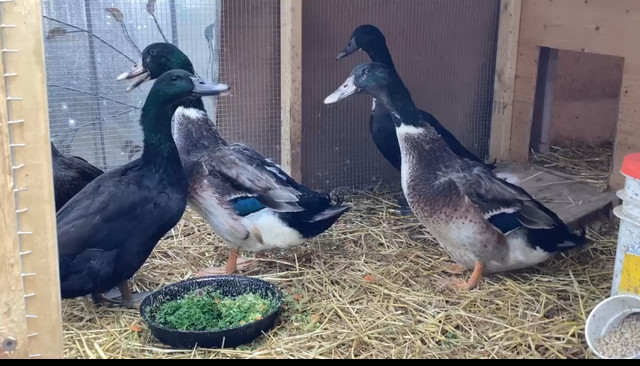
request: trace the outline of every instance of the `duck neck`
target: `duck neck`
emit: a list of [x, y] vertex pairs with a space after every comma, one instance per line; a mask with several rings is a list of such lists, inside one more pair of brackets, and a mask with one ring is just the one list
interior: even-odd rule
[[372, 61], [384, 64], [391, 68], [395, 71], [396, 70], [389, 50], [385, 42], [380, 42], [372, 47], [366, 50], [367, 53]]
[[208, 115], [201, 98], [197, 98], [189, 103], [183, 105], [176, 111], [174, 119], [175, 127], [175, 138], [180, 154], [188, 153], [190, 151], [199, 150], [203, 148], [207, 149], [213, 146], [223, 145], [227, 143], [221, 137], [216, 126], [211, 120]]
[[391, 86], [377, 97], [380, 102], [390, 113], [396, 127], [400, 127], [401, 125], [417, 127], [420, 128], [430, 126], [422, 120], [418, 109], [413, 101], [409, 92], [402, 82], [398, 81]]
[[144, 149], [142, 157], [143, 161], [149, 164], [165, 166], [180, 162], [177, 149], [171, 133], [171, 121], [177, 107], [174, 105], [158, 105], [152, 102], [147, 102], [142, 110], [141, 122], [144, 136]]

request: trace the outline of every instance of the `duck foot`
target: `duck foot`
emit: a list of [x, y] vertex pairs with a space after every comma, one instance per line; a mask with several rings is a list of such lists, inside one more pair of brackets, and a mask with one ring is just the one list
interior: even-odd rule
[[463, 274], [466, 270], [467, 269], [463, 266], [456, 263], [452, 263], [444, 267], [446, 272], [453, 274], [459, 275]]
[[[482, 262], [477, 262], [471, 278], [466, 282], [458, 278], [452, 278], [443, 281], [443, 285], [451, 289], [458, 290], [465, 290], [469, 291], [477, 288], [480, 282], [485, 266]], [[455, 265], [450, 266], [455, 268]]]
[[216, 267], [208, 268], [201, 270], [195, 274], [195, 277], [205, 277], [214, 276], [231, 275], [239, 271], [247, 268], [251, 265], [257, 261], [240, 257], [239, 256], [239, 250], [233, 249], [235, 250], [231, 250], [229, 258], [226, 267]]
[[117, 307], [121, 304], [120, 303], [109, 298], [102, 294], [92, 294], [91, 297], [93, 302], [95, 306], [100, 307], [109, 308], [113, 308]]
[[399, 212], [401, 216], [413, 216], [413, 213], [404, 195], [399, 195], [396, 199], [397, 203], [399, 207]]
[[140, 306], [143, 300], [151, 294], [151, 292], [132, 293], [127, 283], [124, 282], [119, 285], [117, 289], [113, 289], [108, 293], [104, 296], [101, 295], [105, 300], [112, 304], [111, 308], [117, 306], [131, 309], [139, 309]]

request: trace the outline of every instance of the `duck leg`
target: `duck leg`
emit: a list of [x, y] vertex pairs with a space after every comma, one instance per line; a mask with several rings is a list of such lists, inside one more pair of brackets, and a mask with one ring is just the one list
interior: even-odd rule
[[474, 270], [471, 277], [468, 282], [456, 285], [459, 289], [471, 290], [475, 289], [479, 284], [482, 277], [483, 272], [485, 268], [485, 264], [481, 262], [476, 262]]
[[[476, 262], [474, 270], [469, 280], [470, 281], [465, 282], [459, 279], [451, 279], [444, 281], [444, 285], [454, 289], [472, 290], [476, 288], [479, 284], [483, 273], [485, 268], [485, 264], [481, 262]], [[458, 265], [452, 265], [450, 269], [458, 269]]]
[[239, 249], [231, 249], [229, 257], [227, 264], [225, 268], [219, 267], [209, 268], [202, 270], [196, 274], [196, 277], [216, 276], [225, 275], [230, 275], [236, 273], [239, 269], [240, 271], [256, 261], [248, 259], [241, 258]]
[[134, 301], [132, 293], [126, 281], [124, 281], [120, 283], [118, 287], [122, 296], [121, 306], [131, 309], [134, 308]]
[[118, 288], [111, 291], [105, 296], [99, 295], [107, 302], [112, 306], [119, 306], [131, 309], [137, 308], [146, 297], [152, 293], [150, 292], [133, 293], [130, 289], [127, 281], [122, 281], [118, 286]]
[[96, 306], [100, 306], [107, 307], [107, 308], [114, 307], [120, 303], [106, 297], [102, 294], [92, 294], [91, 297], [93, 302]]

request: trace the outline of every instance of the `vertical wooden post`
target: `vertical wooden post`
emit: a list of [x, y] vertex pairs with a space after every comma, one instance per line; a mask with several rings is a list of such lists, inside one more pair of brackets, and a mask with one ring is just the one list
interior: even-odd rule
[[[3, 25], [15, 25], [15, 28], [4, 28], [4, 49], [16, 51], [3, 53], [3, 71], [7, 88], [2, 88], [2, 93], [9, 92], [0, 102], [6, 104], [5, 114], [1, 122], [4, 130], [10, 127], [10, 133], [14, 186], [13, 215], [18, 210], [17, 226], [13, 228], [17, 232], [19, 249], [21, 264], [21, 273], [11, 280], [2, 283], [0, 291], [7, 291], [6, 283], [12, 291], [20, 291], [14, 283], [21, 283], [23, 292], [18, 293], [26, 314], [11, 314], [12, 318], [20, 317], [26, 322], [28, 358], [59, 358], [63, 357], [63, 347], [56, 228], [56, 219], [53, 184], [48, 112], [47, 88], [44, 59], [41, 1], [17, 0], [2, 3]], [[3, 181], [0, 190], [4, 217], [10, 206], [5, 204], [7, 175], [3, 169]], [[8, 148], [3, 137], [1, 167], [6, 168], [6, 152]], [[8, 126], [8, 120], [22, 121]], [[15, 311], [21, 312], [19, 306], [15, 303]], [[26, 355], [21, 352], [13, 355], [20, 357]], [[3, 244], [1, 253], [9, 249]], [[16, 297], [15, 293], [10, 293], [10, 297]]]
[[522, 0], [501, 0], [496, 68], [494, 92], [494, 104], [492, 122], [490, 148], [490, 155], [499, 160], [505, 160], [509, 159], [511, 143], [511, 130], [516, 74], [516, 68], [518, 53]]
[[301, 165], [302, 161], [301, 147], [302, 137], [302, 18], [302, 0], [281, 0], [281, 107], [281, 117], [282, 121], [281, 128], [281, 165], [293, 178], [300, 181], [302, 177]]
[[[14, 191], [15, 187], [12, 168], [12, 156], [11, 152], [6, 97], [5, 77], [0, 77], [0, 285], [0, 359], [13, 358], [24, 358], [28, 356], [27, 328], [21, 265], [20, 252], [20, 247], [17, 234], [18, 228]], [[4, 58], [0, 58], [2, 65], [4, 70]]]

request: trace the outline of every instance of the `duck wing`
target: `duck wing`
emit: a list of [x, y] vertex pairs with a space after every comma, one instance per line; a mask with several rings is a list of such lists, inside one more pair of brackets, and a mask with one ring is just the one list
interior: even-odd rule
[[148, 183], [142, 175], [126, 173], [140, 168], [136, 161], [127, 166], [105, 173], [88, 185], [61, 208], [57, 215], [59, 257], [73, 256], [88, 250], [106, 252], [135, 243], [142, 244], [142, 242], [160, 239], [173, 225], [172, 220], [159, 219], [158, 212], [173, 212], [172, 201], [167, 193], [146, 187]]
[[201, 164], [193, 164], [185, 170], [190, 181], [204, 181], [215, 189], [216, 194], [226, 201], [247, 205], [247, 199], [254, 199], [258, 203], [278, 212], [299, 212], [304, 210], [299, 204], [300, 197], [306, 193], [306, 189], [298, 184], [275, 164], [248, 147], [241, 144], [224, 145], [195, 158]]
[[565, 225], [557, 215], [537, 201], [522, 188], [507, 182], [497, 177], [486, 168], [475, 163], [467, 162], [461, 162], [456, 171], [447, 173], [443, 178], [448, 178], [454, 181], [462, 193], [476, 206], [481, 210], [485, 218], [491, 222], [496, 228], [505, 234], [521, 226], [531, 229], [551, 229]]

